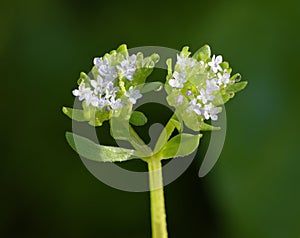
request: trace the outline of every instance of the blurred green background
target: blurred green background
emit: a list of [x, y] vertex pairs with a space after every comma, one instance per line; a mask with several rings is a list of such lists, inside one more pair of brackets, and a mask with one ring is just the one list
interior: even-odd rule
[[[274, 1], [247, 0], [209, 1], [132, 1], [33, 0], [23, 1], [15, 0], [0, 2], [0, 61], [2, 86], [1, 97], [1, 146], [2, 150], [0, 178], [1, 193], [0, 200], [0, 237], [92, 237], [133, 238], [150, 237], [149, 193], [132, 193], [115, 190], [100, 182], [89, 173], [79, 158], [65, 142], [64, 132], [71, 129], [71, 121], [61, 113], [62, 105], [71, 106], [73, 102], [71, 91], [75, 87], [79, 72], [91, 70], [93, 56], [99, 56], [123, 43], [131, 47], [152, 45], [163, 46], [180, 50], [186, 44], [194, 51], [206, 43], [210, 44], [214, 53], [223, 55], [231, 64], [235, 72], [240, 72], [249, 83], [248, 88], [227, 105], [228, 132], [222, 155], [213, 170], [204, 178], [198, 178], [198, 172], [206, 147], [201, 148], [196, 160], [180, 178], [165, 188], [170, 237], [253, 238], [300, 238], [300, 202], [299, 117], [299, 44], [300, 2], [296, 0]], [[208, 134], [202, 143], [207, 143]]]

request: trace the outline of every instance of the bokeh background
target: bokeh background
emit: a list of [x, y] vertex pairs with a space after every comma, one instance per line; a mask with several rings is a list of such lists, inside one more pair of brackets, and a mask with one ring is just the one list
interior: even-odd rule
[[206, 177], [199, 179], [198, 172], [209, 136], [205, 135], [203, 143], [195, 161], [181, 177], [165, 188], [170, 237], [253, 238], [300, 238], [300, 206], [299, 113], [300, 2], [296, 0], [274, 1], [249, 0], [207, 1], [132, 1], [34, 0], [22, 1], [15, 0], [0, 2], [1, 131], [0, 212], [0, 237], [90, 237], [135, 238], [150, 237], [149, 193], [132, 193], [115, 190], [100, 182], [89, 173], [79, 158], [65, 142], [64, 132], [71, 129], [71, 121], [62, 114], [61, 109], [63, 105], [71, 106], [73, 102], [71, 91], [75, 86], [80, 71], [90, 71], [93, 57], [99, 56], [123, 43], [131, 47], [154, 45], [178, 49], [187, 44], [194, 51], [206, 43], [210, 44], [214, 53], [221, 53], [230, 62], [232, 67], [243, 75], [243, 79], [249, 81], [248, 88], [227, 105], [228, 132], [222, 155], [213, 170]]

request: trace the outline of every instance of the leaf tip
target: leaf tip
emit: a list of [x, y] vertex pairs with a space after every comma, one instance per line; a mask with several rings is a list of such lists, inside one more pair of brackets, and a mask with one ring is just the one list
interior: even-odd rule
[[65, 114], [67, 114], [68, 109], [64, 106], [62, 108], [62, 112]]

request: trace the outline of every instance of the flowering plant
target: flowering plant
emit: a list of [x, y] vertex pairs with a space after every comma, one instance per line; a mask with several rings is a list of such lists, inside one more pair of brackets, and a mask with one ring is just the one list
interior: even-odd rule
[[[242, 77], [238, 74], [231, 76], [232, 71], [227, 62], [223, 61], [222, 56], [212, 56], [209, 46], [205, 45], [192, 55], [185, 46], [178, 56], [173, 68], [171, 59], [167, 60], [168, 71], [164, 88], [167, 93], [167, 101], [171, 107], [175, 108], [175, 112], [161, 133], [153, 149], [146, 145], [135, 131], [131, 125], [141, 126], [147, 123], [147, 117], [141, 112], [133, 111], [133, 106], [146, 93], [157, 89], [162, 86], [160, 82], [153, 82], [146, 85], [146, 79], [150, 75], [159, 59], [159, 54], [153, 54], [147, 58], [141, 53], [129, 55], [126, 45], [122, 45], [116, 50], [112, 51], [100, 58], [95, 58], [93, 68], [89, 74], [81, 73], [78, 82], [78, 88], [73, 91], [73, 95], [82, 103], [82, 109], [78, 109], [63, 107], [63, 112], [73, 120], [88, 123], [93, 126], [101, 126], [104, 121], [109, 121], [111, 128], [111, 136], [115, 139], [128, 141], [132, 145], [132, 149], [111, 146], [99, 145], [88, 139], [70, 132], [66, 132], [66, 138], [71, 147], [79, 154], [87, 159], [102, 162], [108, 162], [125, 161], [131, 159], [140, 158], [148, 164], [151, 205], [151, 213], [153, 238], [167, 238], [167, 230], [164, 200], [161, 160], [187, 156], [195, 151], [198, 147], [201, 135], [199, 131], [221, 129], [204, 122], [208, 120], [218, 120], [218, 115], [221, 111], [221, 105], [225, 103], [246, 86], [247, 82], [238, 82]], [[184, 126], [199, 134], [183, 133]], [[172, 137], [173, 132], [176, 128], [178, 134]]]

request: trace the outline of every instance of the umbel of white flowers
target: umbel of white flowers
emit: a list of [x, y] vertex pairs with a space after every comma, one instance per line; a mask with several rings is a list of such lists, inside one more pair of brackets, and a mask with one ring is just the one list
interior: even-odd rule
[[[195, 131], [216, 129], [203, 122], [206, 120], [217, 120], [221, 109], [220, 105], [224, 104], [233, 97], [235, 93], [243, 89], [248, 83], [244, 82], [237, 83], [241, 78], [239, 74], [231, 75], [231, 69], [228, 62], [224, 61], [221, 55], [211, 57], [211, 52], [209, 46], [205, 45], [191, 56], [188, 47], [184, 47], [178, 56], [173, 68], [171, 59], [167, 59], [168, 72], [165, 85], [165, 89], [168, 95], [167, 100], [170, 105], [175, 108], [176, 117], [184, 122], [186, 126]], [[141, 90], [146, 81], [146, 79], [152, 72], [159, 59], [159, 54], [153, 54], [145, 59], [142, 53], [129, 55], [126, 45], [121, 45], [118, 49], [106, 54], [102, 57], [93, 59], [94, 65], [89, 75], [82, 73], [78, 83], [78, 88], [73, 91], [73, 95], [77, 97], [82, 102], [83, 110], [74, 112], [70, 109], [64, 107], [64, 112], [72, 118], [76, 116], [82, 121], [87, 121], [92, 125], [97, 126], [101, 126], [104, 121], [110, 120], [112, 116], [118, 117], [123, 112], [130, 117], [132, 110], [132, 105], [136, 103], [142, 96]]]
[[192, 129], [196, 130], [203, 129], [203, 121], [210, 119], [214, 121], [218, 119], [218, 115], [221, 111], [221, 105], [227, 102], [230, 98], [234, 96], [234, 93], [242, 89], [246, 84], [235, 84], [240, 77], [239, 73], [233, 76], [230, 75], [232, 70], [227, 62], [223, 61], [223, 57], [221, 55], [209, 57], [211, 55], [209, 46], [206, 45], [201, 48], [191, 57], [187, 47], [184, 47], [180, 54], [177, 55], [177, 59], [173, 70], [171, 59], [167, 60], [168, 68], [168, 74], [165, 88], [168, 94], [167, 100], [170, 105], [176, 108], [178, 115], [182, 117], [183, 121]]
[[106, 54], [102, 57], [94, 57], [92, 70], [88, 75], [82, 72], [78, 81], [78, 88], [72, 92], [82, 103], [83, 110], [66, 108], [65, 106], [63, 109], [64, 113], [73, 119], [75, 118], [81, 121], [87, 121], [94, 126], [101, 126], [103, 122], [111, 119], [111, 117], [117, 117], [122, 114], [124, 118], [131, 115], [133, 105], [142, 97], [141, 90], [145, 84], [146, 78], [150, 75], [159, 59], [159, 55], [155, 53], [145, 58], [142, 53], [140, 53], [129, 55], [128, 53], [127, 46], [123, 44], [116, 49]]
[[106, 110], [122, 108], [126, 103], [126, 97], [130, 103], [135, 104], [137, 100], [143, 96], [138, 89], [135, 90], [133, 86], [130, 86], [128, 90], [124, 94], [125, 97], [123, 101], [122, 99], [116, 95], [120, 91], [120, 87], [118, 85], [118, 78], [122, 77], [129, 81], [133, 81], [133, 76], [137, 68], [137, 57], [134, 53], [133, 55], [125, 57], [120, 63], [114, 65], [108, 58], [95, 58], [94, 61], [95, 68], [97, 72], [97, 76], [96, 79], [91, 80], [87, 86], [86, 82], [82, 82], [77, 89], [73, 90], [73, 95], [78, 96], [80, 101], [85, 101], [87, 106], [91, 105], [97, 108]]
[[[217, 56], [213, 55], [211, 61], [207, 63], [203, 61], [204, 60], [199, 61], [184, 54], [179, 54], [181, 55], [177, 55], [177, 60], [174, 73], [167, 83], [176, 91], [180, 92], [178, 96], [176, 101], [178, 104], [182, 104], [184, 97], [188, 102], [189, 106], [187, 108], [187, 112], [194, 113], [207, 119], [217, 120], [220, 109], [212, 103], [215, 98], [215, 94], [220, 93], [221, 89], [226, 87], [230, 82], [230, 73], [223, 69], [220, 65], [223, 61], [221, 55]], [[195, 87], [193, 91], [189, 89], [185, 90], [181, 90], [189, 83], [188, 80], [189, 76], [195, 78], [199, 77], [199, 84]], [[205, 82], [200, 82], [200, 78], [206, 75], [207, 76]], [[185, 91], [185, 93], [181, 94], [181, 91]]]

